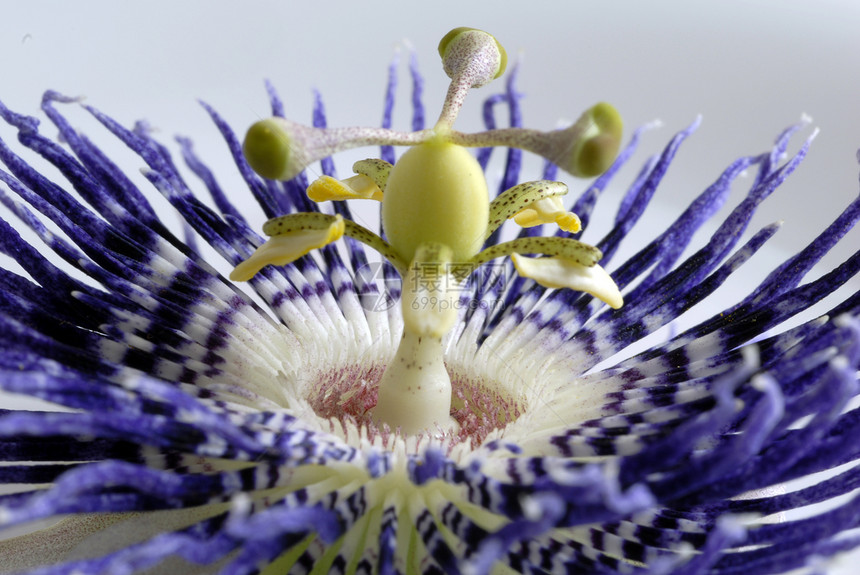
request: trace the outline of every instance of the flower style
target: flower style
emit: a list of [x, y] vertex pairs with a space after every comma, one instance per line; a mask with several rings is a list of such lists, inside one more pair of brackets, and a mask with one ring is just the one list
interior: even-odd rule
[[[49, 257], [0, 219], [0, 247], [27, 275], [0, 268], [0, 389], [54, 403], [55, 411], [0, 411], [0, 480], [11, 487], [0, 496], [0, 528], [30, 527], [32, 532], [0, 541], [0, 572], [49, 574], [178, 573], [741, 573], [822, 572], [829, 558], [860, 544], [856, 471], [860, 350], [860, 294], [851, 294], [822, 317], [797, 323], [798, 315], [858, 274], [860, 253], [812, 282], [802, 278], [860, 217], [859, 197], [806, 248], [780, 265], [741, 302], [634, 355], [624, 351], [671, 322], [726, 283], [778, 229], [768, 225], [739, 245], [754, 211], [800, 164], [811, 141], [784, 160], [795, 126], [781, 134], [770, 152], [735, 161], [663, 232], [626, 262], [603, 271], [640, 217], [693, 125], [677, 135], [637, 176], [618, 209], [613, 228], [593, 246], [580, 242], [598, 198], [635, 151], [641, 129], [617, 155], [621, 123], [612, 107], [599, 103], [569, 129], [544, 132], [523, 129], [513, 71], [504, 91], [485, 103], [486, 132], [464, 135], [452, 129], [466, 92], [504, 73], [505, 52], [488, 33], [458, 28], [444, 38], [439, 50], [452, 84], [437, 124], [424, 130], [420, 78], [412, 61], [414, 132], [390, 130], [395, 66], [380, 129], [327, 128], [319, 100], [312, 128], [283, 119], [283, 105], [269, 88], [274, 117], [250, 128], [243, 147], [222, 117], [206, 105], [250, 191], [268, 218], [262, 241], [185, 139], [178, 139], [185, 163], [211, 195], [211, 206], [195, 193], [144, 123], [129, 130], [94, 108], [85, 108], [147, 164], [143, 174], [187, 222], [185, 240], [176, 236], [129, 177], [57, 110], [75, 100], [48, 91], [41, 108], [60, 133], [64, 147], [39, 134], [38, 121], [0, 106], [0, 117], [17, 130], [19, 143], [55, 166], [72, 187], [53, 182], [0, 139], [0, 200], [55, 257]], [[746, 170], [756, 170], [748, 192], [701, 248], [682, 260], [695, 232], [727, 201], [731, 184]], [[382, 159], [362, 160], [346, 180], [337, 180], [329, 156], [348, 147], [382, 145]], [[491, 203], [483, 173], [493, 146], [510, 147], [501, 193]], [[382, 201], [382, 235], [355, 224], [345, 198]], [[555, 180], [559, 166], [573, 175], [599, 176], [567, 210], [560, 198], [568, 188]], [[519, 184], [521, 148], [548, 158], [542, 181]], [[235, 269], [228, 280], [203, 256], [194, 238], [201, 238]], [[496, 130], [493, 110], [499, 104], [509, 109], [512, 127]], [[507, 218], [524, 227], [514, 239], [499, 242]], [[428, 384], [445, 397], [434, 402], [407, 388]], [[324, 176], [309, 185], [302, 170], [318, 160]], [[396, 162], [392, 145], [412, 146]], [[552, 237], [541, 236], [545, 223], [559, 226]], [[367, 258], [377, 251], [386, 259], [378, 268]], [[476, 161], [466, 147], [481, 147]]]

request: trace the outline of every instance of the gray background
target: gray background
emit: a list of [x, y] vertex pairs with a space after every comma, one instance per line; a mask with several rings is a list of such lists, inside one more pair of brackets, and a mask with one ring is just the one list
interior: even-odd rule
[[[439, 39], [451, 27], [466, 25], [489, 30], [505, 45], [512, 60], [520, 59], [525, 118], [531, 128], [550, 129], [598, 100], [609, 100], [620, 110], [629, 129], [659, 118], [664, 127], [648, 134], [635, 166], [701, 113], [704, 118], [701, 128], [684, 146], [655, 200], [675, 213], [737, 157], [764, 151], [783, 128], [807, 114], [821, 131], [807, 160], [755, 218], [756, 225], [785, 220], [771, 245], [795, 252], [836, 216], [858, 192], [856, 151], [860, 144], [860, 116], [858, 94], [860, 4], [850, 0], [759, 2], [528, 2], [431, 2], [320, 2], [76, 2], [5, 3], [0, 24], [0, 98], [15, 110], [36, 114], [41, 93], [47, 88], [78, 96], [127, 123], [146, 117], [168, 142], [177, 134], [194, 136], [199, 154], [215, 164], [228, 161], [224, 147], [196, 99], [204, 99], [218, 109], [238, 130], [269, 113], [262, 81], [268, 77], [282, 94], [292, 119], [309, 119], [313, 87], [324, 93], [331, 125], [378, 124], [388, 64], [396, 48], [409, 43], [416, 48], [426, 80], [426, 102], [430, 121], [437, 115], [446, 84], [435, 49]], [[499, 83], [472, 94], [456, 127], [466, 130], [478, 128], [479, 101]], [[860, 231], [856, 230], [837, 252], [825, 259], [825, 267], [832, 268], [860, 245]], [[394, 121], [408, 128], [407, 82]], [[745, 271], [747, 279], [760, 277], [773, 264], [763, 261]], [[226, 188], [242, 186], [227, 166], [219, 174]], [[608, 194], [618, 194], [636, 173], [633, 166]], [[640, 226], [648, 236], [657, 231], [647, 221]], [[141, 162], [130, 158], [128, 169], [135, 172]], [[666, 224], [665, 214], [652, 223], [654, 227]], [[345, 174], [351, 161], [338, 163]], [[737, 184], [734, 200], [744, 192]], [[572, 181], [574, 194], [583, 185]], [[83, 113], [77, 124], [88, 126]]]

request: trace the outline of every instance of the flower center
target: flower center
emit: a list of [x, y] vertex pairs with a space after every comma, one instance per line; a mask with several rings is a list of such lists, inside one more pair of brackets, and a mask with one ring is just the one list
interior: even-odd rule
[[268, 220], [262, 230], [271, 238], [236, 267], [230, 277], [235, 281], [250, 281], [266, 264], [285, 265], [345, 235], [376, 249], [401, 275], [403, 332], [394, 358], [387, 367], [333, 369], [322, 374], [309, 399], [319, 416], [374, 429], [416, 436], [427, 435], [468, 438], [479, 443], [491, 432], [515, 420], [524, 403], [507, 397], [488, 382], [461, 378], [459, 384], [452, 382], [444, 358], [442, 340], [457, 321], [456, 290], [476, 268], [493, 259], [510, 256], [518, 273], [546, 287], [585, 291], [617, 309], [624, 301], [612, 278], [596, 263], [603, 257], [599, 249], [568, 237], [523, 237], [484, 248], [499, 226], [510, 219], [525, 227], [551, 223], [572, 234], [581, 230], [578, 216], [565, 210], [559, 198], [568, 192], [565, 183], [549, 181], [526, 182], [512, 187], [491, 201], [482, 168], [466, 147], [511, 146], [535, 152], [576, 176], [594, 176], [606, 170], [617, 155], [621, 134], [621, 120], [614, 108], [604, 103], [591, 107], [571, 127], [546, 133], [516, 127], [467, 135], [452, 128], [468, 90], [483, 86], [503, 73], [507, 56], [493, 36], [475, 29], [457, 28], [443, 38], [439, 48], [445, 71], [451, 79], [442, 112], [433, 129], [407, 133], [371, 128], [322, 129], [302, 126], [278, 117], [260, 121], [249, 129], [243, 147], [248, 164], [265, 177], [288, 180], [312, 162], [349, 148], [368, 145], [406, 145], [412, 147], [393, 165], [378, 159], [363, 160], [352, 166], [357, 175], [341, 181], [324, 175], [306, 189], [312, 201], [374, 200], [381, 202], [383, 237], [344, 217], [320, 212], [293, 213]]
[[[342, 431], [347, 435], [352, 428], [372, 440], [381, 436], [385, 445], [393, 434], [374, 421], [371, 410], [376, 406], [380, 381], [387, 366], [381, 363], [347, 365], [334, 369], [321, 370], [310, 382], [306, 399], [318, 417], [330, 420], [332, 432]], [[481, 445], [491, 432], [503, 429], [524, 414], [528, 407], [525, 399], [508, 395], [503, 391], [504, 387], [489, 379], [454, 368], [449, 370], [452, 392], [450, 415], [458, 426], [455, 432], [444, 435], [450, 447], [460, 443], [470, 442], [473, 448]]]

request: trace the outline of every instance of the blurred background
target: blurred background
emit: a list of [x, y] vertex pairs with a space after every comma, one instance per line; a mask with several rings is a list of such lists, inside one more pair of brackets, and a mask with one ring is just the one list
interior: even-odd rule
[[[493, 33], [519, 65], [525, 123], [530, 127], [550, 130], [597, 101], [608, 100], [619, 109], [629, 130], [658, 119], [663, 127], [648, 132], [635, 159], [606, 192], [600, 214], [606, 219], [645, 159], [701, 114], [702, 126], [682, 147], [655, 198], [655, 207], [637, 227], [643, 239], [655, 236], [736, 157], [767, 151], [777, 134], [807, 114], [813, 122], [798, 134], [788, 152], [793, 154], [815, 128], [821, 129], [805, 162], [758, 212], [751, 229], [782, 219], [785, 223], [768, 248], [743, 268], [743, 281], [734, 281], [717, 295], [735, 302], [783, 258], [806, 245], [858, 194], [857, 150], [860, 145], [860, 34], [860, 3], [850, 0], [758, 2], [731, 0], [710, 3], [675, 1], [636, 2], [482, 1], [385, 2], [372, 0], [299, 2], [199, 0], [122, 3], [102, 1], [5, 3], [0, 22], [0, 100], [18, 112], [40, 116], [39, 101], [46, 88], [80, 97], [127, 125], [145, 118], [166, 144], [177, 134], [193, 137], [198, 154], [209, 163], [225, 189], [236, 189], [236, 201], [247, 207], [246, 194], [222, 141], [197, 99], [208, 102], [241, 133], [254, 120], [270, 115], [263, 81], [268, 78], [282, 95], [290, 119], [309, 122], [315, 88], [324, 96], [330, 125], [377, 125], [380, 119], [389, 63], [399, 51], [401, 80], [394, 127], [410, 128], [408, 57], [413, 46], [425, 79], [425, 102], [429, 123], [436, 119], [447, 84], [435, 47], [450, 28], [469, 25]], [[481, 99], [504, 87], [500, 81], [470, 95], [457, 126], [461, 130], [479, 129]], [[843, 261], [860, 247], [860, 230], [854, 230], [814, 272], [815, 276]], [[142, 163], [104, 134], [93, 137], [118, 154], [122, 166], [135, 173]], [[723, 215], [742, 198], [752, 178], [738, 181]], [[73, 123], [101, 134], [86, 114], [71, 109]], [[530, 159], [523, 178], [538, 179], [541, 161]], [[0, 137], [14, 141], [14, 130], [0, 125]], [[348, 174], [352, 159], [338, 160], [339, 173]], [[857, 292], [860, 282], [856, 277], [841, 293]], [[597, 224], [586, 238], [595, 242], [602, 234]], [[587, 183], [567, 180], [576, 195]], [[251, 216], [262, 224], [263, 215], [250, 206]], [[643, 244], [632, 241], [625, 248], [628, 254]], [[699, 314], [708, 315], [718, 308], [709, 304]], [[141, 177], [136, 180], [144, 190], [150, 185]], [[828, 307], [825, 301], [815, 311], [822, 314]]]
[[[752, 228], [780, 220], [786, 222], [771, 242], [772, 248], [795, 253], [830, 222], [858, 192], [857, 150], [860, 145], [860, 113], [857, 74], [860, 69], [860, 4], [849, 0], [758, 2], [735, 0], [708, 3], [675, 1], [586, 3], [533, 0], [527, 4], [503, 0], [468, 2], [444, 0], [422, 3], [324, 1], [304, 2], [197, 0], [176, 3], [163, 0], [123, 4], [103, 0], [84, 3], [47, 2], [7, 4], [0, 22], [0, 99], [15, 111], [37, 115], [41, 95], [47, 88], [80, 97], [128, 125], [146, 118], [164, 142], [171, 144], [175, 134], [193, 137], [200, 156], [211, 164], [225, 189], [244, 188], [230, 167], [226, 149], [197, 99], [210, 103], [241, 133], [249, 123], [270, 114], [262, 81], [270, 79], [285, 101], [288, 117], [309, 121], [315, 88], [324, 95], [330, 125], [374, 125], [380, 122], [388, 65], [398, 50], [401, 55], [401, 87], [394, 126], [409, 129], [408, 47], [413, 46], [426, 81], [425, 102], [430, 123], [436, 118], [447, 84], [435, 49], [442, 35], [455, 26], [477, 27], [492, 32], [507, 49], [512, 62], [519, 61], [525, 121], [531, 127], [550, 130], [599, 100], [611, 101], [623, 115], [628, 131], [658, 118], [664, 127], [646, 133], [640, 152], [605, 195], [606, 217], [645, 159], [701, 114], [702, 126], [683, 146], [655, 198], [658, 207], [636, 229], [650, 238], [738, 157], [766, 151], [781, 130], [808, 114], [813, 123], [796, 137], [788, 153], [794, 152], [815, 127], [821, 129], [806, 160], [772, 198], [763, 204]], [[463, 130], [480, 128], [480, 100], [504, 86], [499, 81], [471, 94], [456, 127]], [[857, 229], [823, 263], [828, 270], [856, 250], [860, 240]], [[744, 276], [755, 282], [773, 265], [760, 259]], [[742, 199], [750, 178], [736, 183], [730, 206]], [[525, 178], [538, 178], [540, 162], [532, 157]], [[122, 158], [123, 148], [106, 135], [103, 141]], [[350, 173], [351, 157], [337, 162], [342, 174]], [[130, 156], [129, 171], [136, 172], [141, 162]], [[575, 195], [586, 182], [568, 181]], [[93, 124], [84, 113], [77, 125]], [[585, 239], [600, 238], [596, 226]], [[1, 128], [7, 141], [15, 137]]]

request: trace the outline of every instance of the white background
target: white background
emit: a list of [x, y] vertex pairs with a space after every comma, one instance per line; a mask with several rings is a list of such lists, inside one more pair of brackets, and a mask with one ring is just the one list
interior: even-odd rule
[[[146, 117], [167, 143], [176, 134], [191, 136], [226, 188], [244, 191], [230, 165], [223, 145], [197, 99], [211, 103], [238, 131], [269, 112], [262, 79], [269, 78], [280, 91], [292, 120], [308, 120], [314, 87], [324, 94], [331, 125], [379, 124], [388, 63], [406, 39], [416, 48], [425, 78], [428, 121], [435, 120], [446, 84], [435, 49], [439, 38], [454, 26], [472, 26], [490, 31], [505, 45], [512, 60], [522, 59], [520, 86], [527, 94], [523, 109], [528, 126], [548, 130], [560, 119], [574, 120], [584, 108], [601, 99], [614, 103], [631, 129], [659, 117], [665, 127], [648, 133], [635, 167], [699, 114], [705, 116], [700, 130], [683, 146], [656, 199], [660, 209], [652, 225], [666, 224], [666, 213], [675, 213], [737, 157], [764, 151], [782, 129], [807, 113], [821, 131], [802, 167], [762, 208], [755, 225], [786, 220], [773, 242], [780, 251], [796, 251], [833, 219], [858, 192], [856, 149], [860, 146], [860, 3], [853, 0], [754, 2], [652, 2], [470, 1], [394, 2], [152, 1], [131, 3], [104, 1], [83, 2], [3, 2], [0, 14], [0, 100], [19, 112], [37, 114], [41, 93], [48, 88], [79, 96], [126, 124]], [[478, 128], [479, 101], [502, 84], [472, 94], [457, 126], [463, 130]], [[856, 229], [823, 264], [830, 268], [858, 249], [860, 234]], [[769, 251], [744, 271], [751, 282], [773, 266], [777, 252]], [[396, 125], [408, 129], [407, 79], [404, 65]], [[632, 166], [606, 194], [617, 195], [636, 173]], [[3, 126], [0, 133], [8, 142], [15, 134]], [[744, 189], [738, 184], [732, 202], [738, 201]], [[341, 174], [347, 173], [350, 162], [339, 162]], [[130, 170], [140, 166], [138, 160], [128, 159]], [[570, 181], [575, 193], [583, 184]], [[846, 290], [858, 290], [857, 279]], [[247, 206], [245, 194], [236, 199]]]

